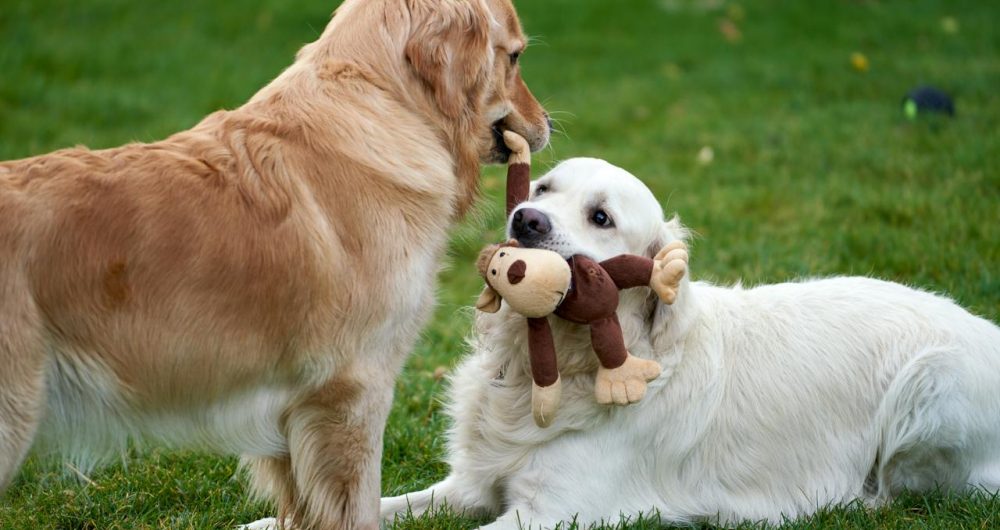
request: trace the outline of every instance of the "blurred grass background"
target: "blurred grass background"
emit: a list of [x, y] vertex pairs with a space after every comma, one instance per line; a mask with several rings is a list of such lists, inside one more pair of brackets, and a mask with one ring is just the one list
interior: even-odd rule
[[[699, 0], [548, 0], [541, 2], [516, 2], [533, 44], [522, 60], [524, 76], [564, 131], [536, 161], [536, 175], [563, 157], [603, 157], [641, 177], [661, 199], [667, 213], [677, 212], [697, 233], [691, 254], [694, 279], [751, 284], [834, 274], [871, 275], [949, 294], [972, 311], [997, 322], [1000, 313], [1000, 3], [981, 0], [829, 0], [810, 2]], [[297, 48], [319, 35], [335, 5], [323, 0], [181, 0], [172, 2], [0, 0], [0, 159], [21, 158], [80, 143], [97, 149], [135, 140], [152, 141], [192, 125], [212, 110], [238, 106], [291, 62]], [[187, 452], [136, 449], [118, 464], [83, 480], [57, 462], [34, 457], [0, 503], [1, 529], [224, 528], [271, 514], [272, 507], [246, 501], [234, 459]], [[500, 238], [502, 171], [494, 168], [484, 172], [485, 197], [478, 212], [454, 232], [450, 269], [441, 274], [439, 309], [401, 378], [386, 435], [383, 490], [390, 495], [426, 486], [444, 476], [440, 376], [461, 356], [479, 283], [470, 264], [482, 243]], [[1000, 501], [983, 496], [907, 496], [886, 509], [833, 508], [788, 528], [1000, 527]], [[955, 118], [904, 119], [900, 103], [907, 90], [928, 82], [954, 94], [959, 111]], [[398, 529], [452, 529], [475, 524], [451, 513], [397, 524]], [[618, 526], [633, 530], [658, 527], [640, 520]]]

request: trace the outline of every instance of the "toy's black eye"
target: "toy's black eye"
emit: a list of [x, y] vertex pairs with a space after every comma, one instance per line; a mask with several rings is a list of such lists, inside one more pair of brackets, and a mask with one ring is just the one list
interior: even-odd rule
[[519, 58], [521, 53], [519, 52], [514, 52], [509, 55], [510, 61], [510, 63], [512, 66], [517, 64]]
[[603, 210], [598, 209], [594, 212], [591, 217], [591, 221], [600, 227], [605, 228], [610, 228], [614, 226], [613, 222], [609, 215]]
[[491, 272], [491, 274], [495, 276], [497, 275], [497, 271], [496, 269], [492, 269]]
[[504, 251], [503, 253], [502, 251], [499, 255], [499, 257], [504, 257], [505, 255]]

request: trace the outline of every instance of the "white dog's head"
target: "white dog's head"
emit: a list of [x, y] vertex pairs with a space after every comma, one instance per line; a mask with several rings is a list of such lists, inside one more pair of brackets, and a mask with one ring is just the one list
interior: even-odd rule
[[509, 238], [516, 238], [522, 247], [549, 249], [567, 258], [575, 254], [583, 254], [599, 262], [621, 254], [633, 254], [651, 257], [663, 246], [675, 239], [685, 239], [686, 232], [676, 219], [665, 222], [661, 206], [648, 188], [632, 174], [603, 160], [588, 158], [573, 158], [563, 162], [533, 183], [529, 199], [516, 207], [508, 220], [507, 230]]

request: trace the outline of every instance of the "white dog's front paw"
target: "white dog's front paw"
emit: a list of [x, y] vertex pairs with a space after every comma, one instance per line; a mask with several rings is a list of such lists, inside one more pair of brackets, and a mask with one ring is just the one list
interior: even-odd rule
[[239, 530], [278, 530], [279, 528], [278, 520], [275, 518], [265, 518], [254, 522], [236, 527]]

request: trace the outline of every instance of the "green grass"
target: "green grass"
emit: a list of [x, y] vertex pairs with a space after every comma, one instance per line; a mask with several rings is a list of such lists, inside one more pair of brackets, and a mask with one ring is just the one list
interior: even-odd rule
[[[977, 314], [1000, 320], [1000, 4], [987, 1], [904, 0], [803, 2], [699, 0], [606, 1], [602, 0], [519, 1], [526, 30], [537, 39], [522, 61], [526, 78], [566, 131], [536, 162], [537, 173], [558, 159], [578, 155], [603, 157], [636, 173], [698, 234], [691, 256], [694, 278], [755, 284], [809, 275], [867, 274], [947, 293]], [[0, 159], [20, 158], [75, 144], [104, 148], [132, 140], [151, 141], [191, 125], [212, 109], [237, 106], [288, 64], [298, 46], [318, 36], [333, 6], [322, 0], [127, 2], [120, 0], [3, 0], [0, 19]], [[1, 529], [223, 528], [271, 514], [271, 507], [246, 501], [234, 459], [160, 450], [136, 453], [82, 481], [58, 463], [34, 457], [0, 504]], [[434, 370], [455, 365], [471, 320], [467, 308], [480, 286], [470, 263], [481, 244], [499, 238], [501, 171], [487, 170], [482, 212], [454, 232], [451, 270], [442, 275], [438, 311], [400, 379], [385, 442], [383, 490], [389, 495], [429, 485], [448, 471], [440, 461], [445, 423], [439, 401], [443, 387]], [[1000, 526], [1000, 502], [993, 497], [907, 496], [887, 508], [872, 511], [851, 507], [827, 510], [787, 528], [980, 528]], [[925, 81], [954, 92], [959, 107], [956, 119], [906, 121], [900, 110], [900, 98], [910, 88]], [[397, 529], [450, 529], [474, 524], [455, 514], [397, 524]], [[864, 53], [871, 64], [867, 73], [851, 69], [850, 54]], [[718, 29], [725, 21], [739, 29], [741, 40], [729, 42]], [[711, 164], [698, 163], [697, 152], [708, 145], [715, 154]], [[658, 526], [641, 521], [617, 527], [639, 530]], [[957, 32], [946, 31], [946, 16], [957, 21]]]

